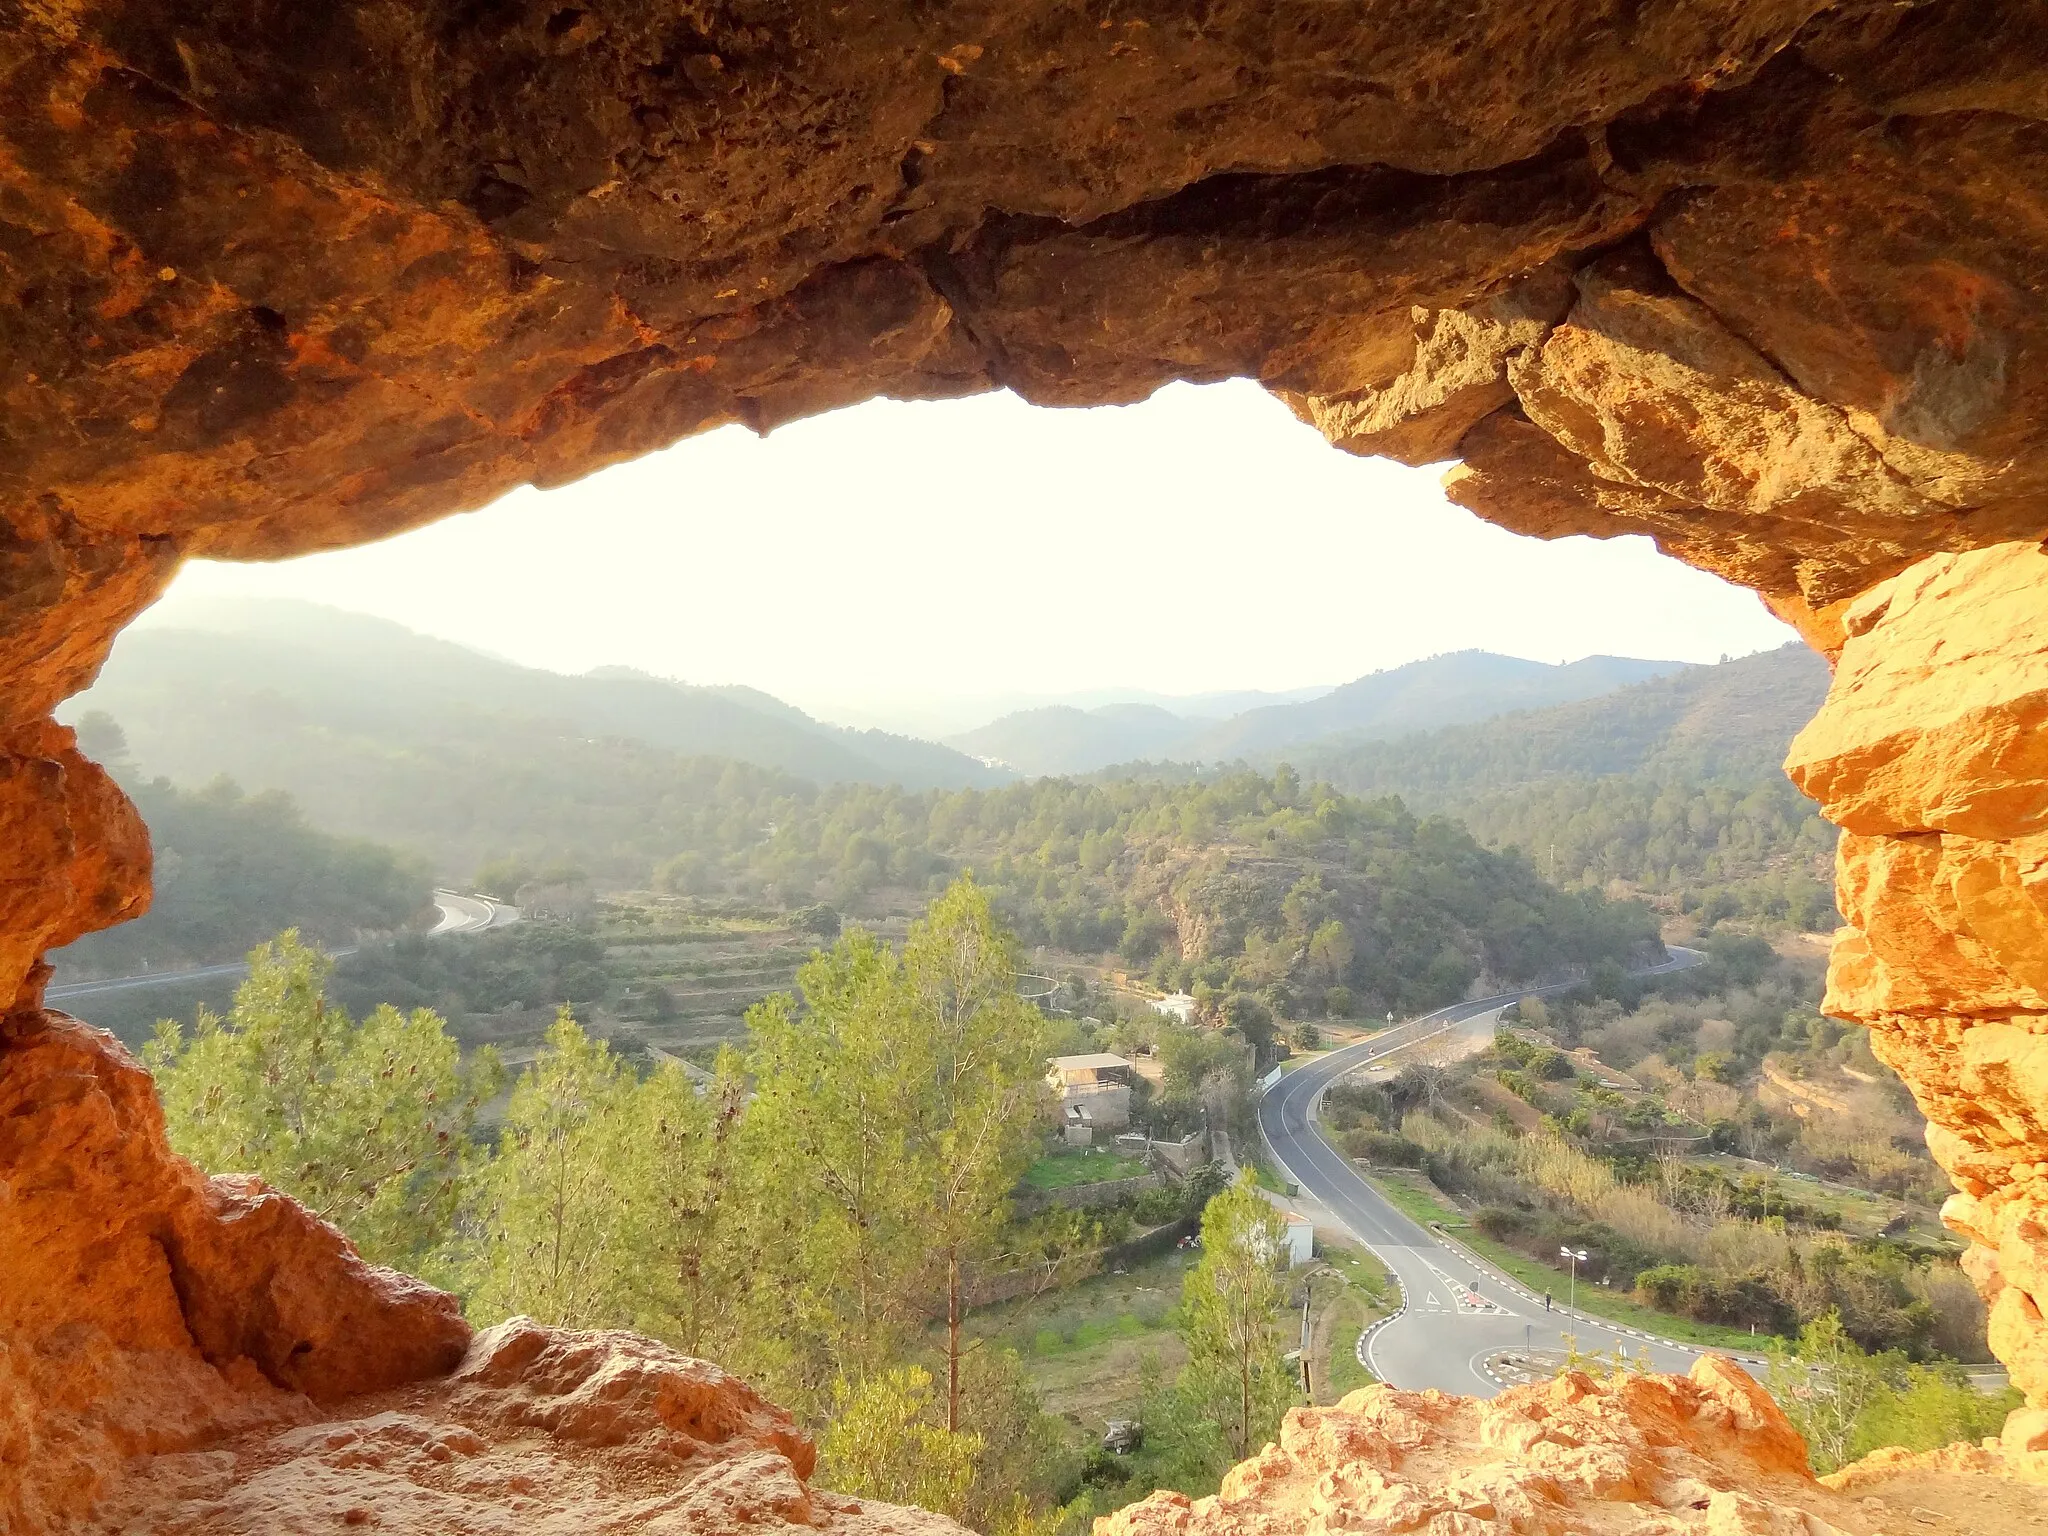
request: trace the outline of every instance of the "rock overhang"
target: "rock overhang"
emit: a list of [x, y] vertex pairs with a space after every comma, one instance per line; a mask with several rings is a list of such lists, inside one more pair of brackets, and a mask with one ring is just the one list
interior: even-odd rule
[[[879, 394], [932, 399], [1006, 386], [1049, 406], [1131, 401], [1174, 379], [1257, 378], [1346, 451], [1458, 463], [1450, 494], [1485, 518], [1533, 535], [1646, 533], [1674, 556], [1748, 586], [1841, 663], [1827, 709], [1794, 750], [1794, 774], [1847, 829], [1832, 1007], [1865, 1023], [1926, 1108], [2001, 1353], [2037, 1405], [2048, 1400], [2048, 1218], [2040, 832], [2048, 801], [2037, 745], [2048, 523], [2048, 7], [1979, 1], [1647, 0], [1547, 9], [1507, 3], [956, 5], [438, 3], [73, 0], [0, 17], [0, 921], [1, 1075], [26, 1084], [58, 1035], [40, 1009], [42, 952], [147, 904], [148, 846], [132, 808], [48, 718], [187, 555], [261, 559], [363, 541], [737, 422], [758, 429]], [[165, 1301], [208, 1370], [254, 1370], [219, 1400], [223, 1427], [280, 1384], [268, 1323], [229, 1348], [238, 1282], [219, 1266]], [[195, 1195], [131, 1109], [92, 1115], [78, 1157], [145, 1157], [153, 1180], [93, 1197], [196, 1215], [237, 1195]], [[94, 1390], [118, 1398], [149, 1349], [114, 1327]]]

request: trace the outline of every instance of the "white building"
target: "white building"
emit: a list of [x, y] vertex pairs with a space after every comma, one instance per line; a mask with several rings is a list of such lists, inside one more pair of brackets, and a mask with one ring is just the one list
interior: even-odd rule
[[1284, 1243], [1288, 1269], [1312, 1262], [1314, 1256], [1314, 1226], [1309, 1219], [1293, 1211], [1284, 1211], [1286, 1226]]
[[1151, 1001], [1150, 1005], [1155, 1012], [1172, 1017], [1184, 1025], [1191, 1022], [1195, 1008], [1195, 1001], [1189, 993], [1177, 992]]

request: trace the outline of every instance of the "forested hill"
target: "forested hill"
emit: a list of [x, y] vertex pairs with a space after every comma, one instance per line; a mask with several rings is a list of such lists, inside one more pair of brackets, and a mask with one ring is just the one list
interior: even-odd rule
[[1644, 906], [1549, 887], [1527, 858], [1485, 850], [1454, 820], [1414, 817], [1395, 801], [1362, 801], [1281, 773], [1236, 772], [1201, 783], [1037, 781], [990, 791], [917, 794], [851, 785], [813, 788], [734, 767], [695, 778], [693, 815], [677, 800], [648, 844], [675, 849], [656, 871], [656, 883], [684, 895], [737, 895], [787, 908], [819, 899], [853, 911], [910, 910], [953, 876], [970, 868], [991, 888], [1023, 941], [1085, 956], [1112, 951], [1162, 984], [1256, 997], [1269, 1012], [1293, 1015], [1423, 1009], [1456, 999], [1480, 977], [1513, 982], [1571, 967], [1620, 966], [1658, 954], [1655, 922]]
[[1525, 849], [1543, 873], [1561, 883], [1605, 888], [1611, 881], [1710, 918], [1736, 916], [1820, 931], [1835, 926], [1830, 867], [1837, 833], [1783, 775], [1780, 765], [1792, 738], [1820, 706], [1829, 681], [1825, 662], [1801, 644], [1643, 682], [1599, 698], [1389, 742], [1327, 742], [1298, 754], [1301, 767], [1357, 794], [1399, 794], [1410, 806], [1457, 815], [1487, 846]]
[[1249, 711], [1198, 735], [1186, 755], [1202, 761], [1272, 760], [1276, 754], [1292, 755], [1300, 745], [1341, 734], [1351, 739], [1389, 739], [1601, 695], [1678, 669], [1681, 663], [1595, 655], [1561, 666], [1473, 650], [1446, 654], [1361, 677], [1313, 700]]
[[1635, 774], [1692, 779], [1753, 779], [1777, 773], [1791, 738], [1816, 713], [1827, 691], [1829, 671], [1821, 656], [1796, 641], [1776, 650], [1714, 665], [1690, 667], [1593, 698], [1388, 741], [1336, 737], [1311, 744], [1291, 754], [1297, 769], [1356, 794], [1399, 793], [1415, 804], [1449, 804], [1483, 791], [1505, 789], [1549, 778]]
[[196, 606], [173, 628], [159, 620], [124, 633], [95, 686], [65, 707], [68, 721], [98, 708], [118, 719], [142, 768], [184, 783], [203, 783], [224, 772], [250, 789], [281, 788], [296, 794], [317, 822], [384, 836], [364, 798], [376, 794], [374, 763], [409, 757], [420, 765], [465, 756], [471, 743], [618, 738], [677, 753], [728, 757], [822, 781], [894, 782], [913, 788], [992, 785], [1011, 776], [934, 742], [826, 725], [755, 689], [691, 687], [618, 668], [574, 677], [531, 669], [414, 633], [397, 624], [304, 603], [269, 601]]
[[285, 927], [298, 927], [309, 940], [330, 948], [354, 944], [369, 936], [397, 931], [431, 917], [430, 882], [424, 860], [360, 839], [329, 836], [309, 826], [290, 797], [276, 791], [249, 797], [224, 779], [195, 790], [183, 790], [162, 779], [140, 780], [120, 760], [117, 737], [102, 727], [86, 745], [111, 761], [150, 831], [154, 854], [153, 899], [149, 913], [134, 921], [86, 936], [52, 955], [61, 982], [235, 960]]

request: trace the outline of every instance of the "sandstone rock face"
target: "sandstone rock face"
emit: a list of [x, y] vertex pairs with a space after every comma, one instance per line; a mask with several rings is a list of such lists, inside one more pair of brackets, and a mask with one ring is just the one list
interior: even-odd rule
[[[927, 1513], [838, 1496], [809, 1486], [810, 1446], [784, 1415], [720, 1370], [625, 1335], [557, 1332], [518, 1319], [478, 1336], [452, 1377], [350, 1399], [321, 1414], [233, 1431], [204, 1448], [140, 1455], [121, 1467], [82, 1530], [232, 1536], [254, 1531], [365, 1528], [419, 1536], [605, 1530], [692, 1533], [809, 1529], [853, 1536], [958, 1536], [959, 1527]], [[1292, 1410], [1276, 1443], [1233, 1470], [1212, 1499], [1160, 1493], [1097, 1524], [1098, 1536], [1169, 1533], [1428, 1532], [1435, 1536], [1557, 1536], [1590, 1530], [1625, 1536], [1875, 1536], [1913, 1518], [1914, 1509], [1971, 1510], [1978, 1536], [2017, 1536], [2033, 1527], [2048, 1458], [2030, 1444], [2048, 1436], [2022, 1414], [2003, 1441], [1926, 1456], [1882, 1455], [1816, 1482], [1799, 1438], [1766, 1393], [1731, 1362], [1709, 1357], [1687, 1378], [1624, 1375], [1601, 1382], [1577, 1373], [1488, 1403], [1375, 1386], [1331, 1408]]]
[[218, 1440], [204, 1450], [160, 1453], [130, 1461], [83, 1528], [112, 1532], [141, 1529], [165, 1536], [235, 1536], [252, 1531], [366, 1529], [403, 1536], [509, 1536], [514, 1533], [624, 1530], [714, 1536], [732, 1532], [831, 1531], [847, 1536], [960, 1536], [960, 1526], [928, 1513], [846, 1498], [808, 1486], [814, 1448], [783, 1412], [719, 1369], [628, 1335], [561, 1332], [516, 1319], [477, 1336], [452, 1377], [355, 1399], [283, 1427], [267, 1423]]
[[208, 1179], [169, 1150], [150, 1078], [109, 1036], [53, 1014], [41, 1030], [0, 1043], [0, 1384], [0, 1531], [46, 1531], [89, 1508], [107, 1479], [131, 1456], [206, 1444], [231, 1429], [304, 1420], [324, 1402], [447, 1371], [461, 1359], [470, 1334], [451, 1297], [359, 1259], [339, 1232], [252, 1180]]
[[1815, 1481], [1804, 1445], [1771, 1398], [1734, 1363], [1710, 1355], [1687, 1378], [1625, 1375], [1601, 1383], [1579, 1373], [1509, 1391], [1489, 1403], [1378, 1386], [1350, 1394], [1335, 1409], [1291, 1409], [1278, 1442], [1227, 1473], [1218, 1496], [1196, 1500], [1162, 1491], [1097, 1523], [1097, 1536], [1265, 1536], [1309, 1532], [1424, 1533], [1428, 1536], [1560, 1536], [1569, 1531], [1625, 1536], [1856, 1536], [1897, 1527], [1914, 1507], [1894, 1497], [1901, 1480], [1940, 1509], [1960, 1510], [1965, 1492], [2010, 1503], [2011, 1519], [1971, 1498], [1982, 1534], [2021, 1530], [2034, 1516], [2039, 1491], [2018, 1489], [2018, 1480], [2048, 1476], [2047, 1458], [2020, 1447], [1969, 1448], [1946, 1459], [1892, 1457]]
[[[1173, 379], [1258, 378], [1344, 450], [1458, 463], [1449, 493], [1485, 518], [1537, 536], [1636, 534], [1756, 592], [1842, 665], [1826, 711], [1794, 749], [1793, 773], [1847, 829], [1831, 1008], [1866, 1021], [1927, 1109], [2003, 1358], [2048, 1408], [2048, 1008], [2043, 534], [2048, 534], [2048, 9], [2030, 0], [1601, 0], [1548, 8], [1497, 0], [1219, 0], [1219, 4], [673, 5], [647, 0], [18, 1], [0, 8], [0, 1103], [0, 1509], [23, 1529], [83, 1508], [124, 1457], [173, 1452], [235, 1530], [276, 1524], [279, 1504], [236, 1506], [206, 1468], [327, 1488], [346, 1446], [277, 1436], [328, 1401], [448, 1370], [464, 1336], [446, 1300], [365, 1267], [323, 1226], [255, 1186], [207, 1180], [171, 1159], [134, 1063], [40, 1006], [44, 951], [147, 905], [147, 839], [119, 792], [48, 718], [187, 554], [263, 559], [370, 539], [738, 421], [758, 429], [871, 396], [938, 397], [1007, 386], [1046, 404], [1130, 401]], [[388, 1519], [493, 1529], [457, 1484], [401, 1469]], [[361, 1431], [390, 1466], [446, 1466], [470, 1440], [404, 1420]], [[765, 1507], [833, 1520], [786, 1447], [757, 1453]], [[1782, 1527], [1719, 1491], [1717, 1530]], [[579, 1409], [509, 1429], [565, 1447]], [[1437, 1509], [1446, 1536], [1488, 1516]]]
[[1826, 1009], [1871, 1026], [1873, 1050], [1908, 1082], [1929, 1120], [1929, 1148], [1959, 1184], [1943, 1218], [1973, 1244], [1964, 1263], [1991, 1305], [1990, 1344], [2038, 1409], [2048, 1399], [2048, 1013], [2048, 691], [2048, 553], [2033, 541], [1926, 559], [1854, 600], [1843, 613], [1845, 640], [1825, 708], [1793, 744], [1787, 771], [1844, 828], [1838, 885], [1845, 927], [1835, 941]]

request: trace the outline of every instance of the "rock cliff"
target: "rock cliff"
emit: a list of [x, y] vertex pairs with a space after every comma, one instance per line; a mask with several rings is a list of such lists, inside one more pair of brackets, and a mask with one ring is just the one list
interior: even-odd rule
[[[1791, 771], [1847, 830], [1832, 1008], [1863, 1021], [1926, 1107], [2001, 1352], [2038, 1409], [2048, 1404], [2048, 1012], [2042, 971], [2048, 784], [2040, 762], [2048, 476], [2048, 6], [2037, 0], [1484, 0], [831, 4], [818, 0], [420, 0], [0, 0], [0, 1097], [0, 1296], [7, 1383], [0, 1506], [18, 1529], [87, 1504], [126, 1456], [193, 1454], [192, 1477], [326, 1479], [346, 1444], [298, 1434], [319, 1403], [445, 1372], [462, 1351], [446, 1301], [363, 1266], [319, 1224], [252, 1185], [206, 1180], [169, 1158], [134, 1064], [41, 1008], [44, 951], [147, 904], [149, 850], [132, 808], [49, 717], [186, 555], [267, 558], [372, 538], [736, 421], [758, 429], [880, 393], [930, 398], [1006, 386], [1047, 405], [1134, 400], [1169, 379], [1258, 378], [1344, 450], [1457, 463], [1450, 494], [1498, 524], [1537, 535], [1646, 533], [1677, 557], [1746, 585], [1841, 662], [1827, 707], [1794, 749]], [[417, 1403], [361, 1432], [391, 1466], [499, 1455], [459, 1450]], [[853, 1519], [760, 1463], [782, 1509]], [[1728, 1530], [1794, 1528], [1712, 1497]]]

